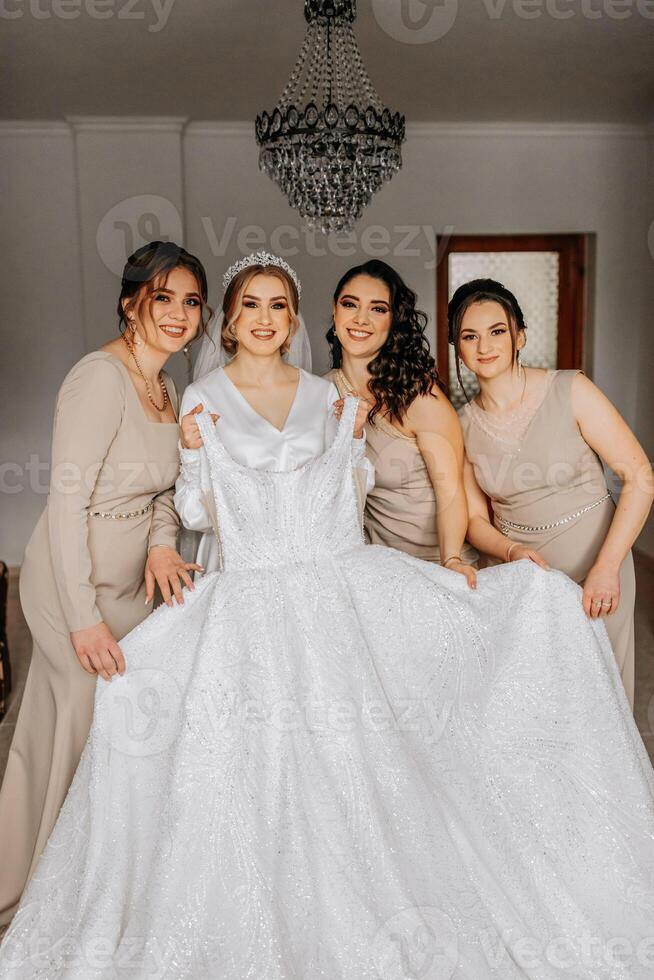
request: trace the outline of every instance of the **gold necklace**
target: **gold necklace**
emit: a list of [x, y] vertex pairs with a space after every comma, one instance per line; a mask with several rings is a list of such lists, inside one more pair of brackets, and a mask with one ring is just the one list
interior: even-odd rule
[[154, 408], [160, 413], [164, 412], [168, 403], [168, 392], [160, 371], [158, 377], [159, 384], [163, 394], [163, 404], [161, 407], [155, 402], [150, 384], [143, 372], [136, 356], [133, 343], [128, 338], [126, 334], [121, 335], [128, 349], [145, 384], [147, 396]]
[[[521, 397], [517, 407], [519, 409], [522, 404], [524, 397], [526, 389], [526, 372], [523, 365], [519, 365], [522, 367], [523, 377], [523, 387]], [[480, 389], [479, 395], [480, 403], [482, 410], [488, 414], [484, 406], [483, 399], [483, 395]]]
[[337, 373], [345, 390], [349, 394], [354, 395], [358, 397], [357, 393], [351, 384], [341, 368], [337, 368]]

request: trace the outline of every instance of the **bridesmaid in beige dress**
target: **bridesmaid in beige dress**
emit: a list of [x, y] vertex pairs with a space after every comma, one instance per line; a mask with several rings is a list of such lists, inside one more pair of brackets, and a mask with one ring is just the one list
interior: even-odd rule
[[126, 263], [118, 309], [122, 336], [81, 359], [68, 374], [58, 394], [53, 431], [51, 483], [47, 505], [27, 545], [20, 580], [20, 601], [33, 638], [32, 659], [0, 796], [0, 925], [9, 922], [51, 831], [69, 787], [89, 731], [98, 673], [107, 680], [125, 668], [118, 641], [149, 614], [156, 582], [165, 601], [172, 606], [172, 593], [182, 602], [181, 584], [193, 587], [188, 569], [200, 567], [184, 563], [175, 550], [179, 523], [172, 501], [178, 469], [178, 397], [170, 377], [161, 370], [170, 355], [187, 345], [203, 328], [202, 313], [207, 294], [205, 273], [199, 261], [175, 244], [154, 242], [138, 250]]
[[[457, 289], [449, 308], [450, 340], [455, 346], [460, 384], [459, 358], [477, 377], [481, 392], [460, 411], [467, 457], [464, 472], [470, 519], [468, 538], [480, 550], [498, 561], [529, 559], [560, 569], [583, 586], [583, 606], [589, 617], [603, 617], [631, 706], [634, 702], [634, 624], [635, 578], [631, 548], [647, 518], [654, 495], [651, 467], [646, 454], [613, 405], [581, 371], [526, 368], [520, 365], [520, 351], [526, 341], [526, 325], [518, 302], [511, 292], [494, 280], [475, 280]], [[617, 508], [612, 499], [601, 463], [605, 463], [624, 481]]]
[[333, 324], [327, 335], [335, 368], [326, 376], [335, 383], [341, 396], [352, 392], [367, 401], [368, 417], [366, 424], [367, 455], [375, 469], [375, 485], [367, 494], [364, 518], [367, 541], [392, 547], [422, 559], [440, 563], [464, 575], [473, 588], [476, 582], [477, 553], [464, 539], [467, 526], [467, 509], [462, 479], [463, 441], [457, 415], [444, 393], [424, 333], [426, 316], [415, 308], [416, 296], [388, 264], [374, 259], [345, 273], [334, 293]]

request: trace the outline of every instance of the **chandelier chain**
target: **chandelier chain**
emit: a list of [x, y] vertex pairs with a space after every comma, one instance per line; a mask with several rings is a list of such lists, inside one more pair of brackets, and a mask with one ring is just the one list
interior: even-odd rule
[[279, 185], [291, 204], [312, 227], [319, 227], [324, 233], [350, 231], [372, 197], [402, 166], [401, 147], [405, 137], [405, 118], [386, 107], [377, 93], [364, 66], [352, 26], [356, 13], [355, 0], [306, 0], [307, 28], [299, 56], [279, 101], [272, 112], [262, 112], [256, 119], [256, 136], [260, 149], [259, 168]]

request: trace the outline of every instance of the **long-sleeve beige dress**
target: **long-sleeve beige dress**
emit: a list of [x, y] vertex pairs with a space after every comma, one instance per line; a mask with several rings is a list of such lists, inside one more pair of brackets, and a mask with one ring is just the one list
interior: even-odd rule
[[[118, 640], [145, 618], [151, 607], [145, 605], [144, 571], [148, 549], [155, 545], [176, 546], [179, 521], [172, 500], [179, 466], [177, 423], [149, 422], [126, 367], [112, 353], [100, 351], [85, 356], [70, 370], [58, 394], [53, 431], [51, 482], [47, 505], [27, 545], [20, 578], [20, 600], [33, 640], [32, 659], [0, 796], [0, 925], [9, 922], [53, 827], [75, 771], [90, 728], [97, 676], [82, 669], [68, 635], [104, 621]], [[176, 415], [179, 400], [171, 378], [164, 376]]]
[[[605, 539], [615, 512], [615, 505], [609, 493], [601, 460], [582, 437], [572, 408], [571, 389], [577, 370], [548, 371], [544, 396], [516, 439], [509, 427], [472, 401], [460, 411], [467, 456], [473, 467], [479, 485], [492, 503], [495, 527], [511, 539], [538, 550], [549, 564], [582, 585]], [[634, 694], [634, 626], [635, 580], [633, 559], [630, 551], [620, 567], [620, 601], [617, 611], [603, 620], [610, 638], [628, 698], [633, 708]]]
[[[405, 435], [378, 415], [373, 424], [366, 424], [366, 453], [375, 470], [375, 486], [367, 492], [364, 516], [364, 528], [367, 542], [394, 548], [426, 561], [439, 562], [441, 558], [438, 536], [436, 496], [426, 463], [415, 439]], [[342, 371], [334, 369], [325, 376], [336, 385], [341, 397], [353, 391]], [[476, 567], [478, 560], [477, 551], [465, 541], [460, 552], [462, 560]]]

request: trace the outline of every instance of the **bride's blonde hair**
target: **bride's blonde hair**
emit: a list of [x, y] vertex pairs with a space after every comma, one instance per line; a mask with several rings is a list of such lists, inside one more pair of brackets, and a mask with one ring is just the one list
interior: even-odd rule
[[282, 282], [288, 306], [288, 310], [291, 323], [289, 333], [280, 350], [280, 354], [285, 354], [289, 349], [293, 338], [299, 327], [299, 299], [296, 286], [290, 275], [283, 269], [276, 265], [251, 265], [237, 273], [228, 285], [224, 295], [222, 308], [224, 316], [221, 338], [222, 346], [231, 357], [237, 352], [238, 346], [234, 325], [242, 310], [243, 298], [251, 281], [256, 275], [263, 274], [274, 276]]

